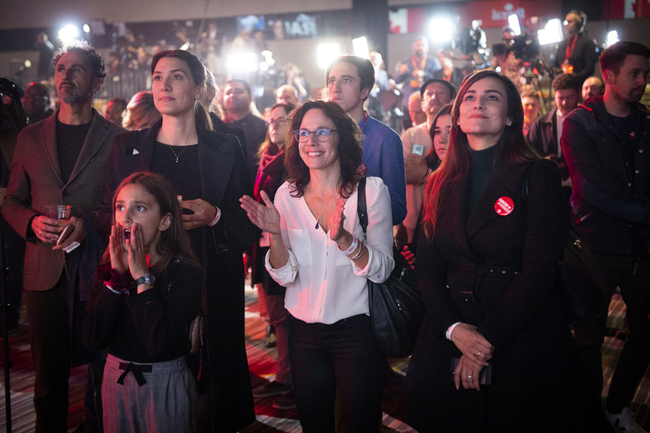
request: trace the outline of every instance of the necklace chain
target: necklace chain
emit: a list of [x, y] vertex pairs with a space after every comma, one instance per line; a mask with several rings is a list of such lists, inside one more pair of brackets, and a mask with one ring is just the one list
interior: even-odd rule
[[320, 227], [319, 223], [320, 219], [323, 215], [327, 207], [331, 201], [335, 194], [333, 192], [323, 207], [320, 214], [317, 219], [315, 227], [315, 228], [317, 231]]
[[167, 145], [170, 150], [172, 151], [175, 156], [176, 160], [175, 162], [177, 163], [179, 162], [179, 158], [188, 146], [183, 146], [183, 149], [177, 154], [174, 150], [172, 146], [173, 145]]

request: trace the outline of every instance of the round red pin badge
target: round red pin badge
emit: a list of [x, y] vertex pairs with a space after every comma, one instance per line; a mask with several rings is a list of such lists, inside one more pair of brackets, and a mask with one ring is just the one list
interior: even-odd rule
[[494, 207], [497, 214], [501, 216], [506, 216], [510, 214], [514, 209], [514, 202], [510, 197], [504, 196], [498, 199], [495, 203]]

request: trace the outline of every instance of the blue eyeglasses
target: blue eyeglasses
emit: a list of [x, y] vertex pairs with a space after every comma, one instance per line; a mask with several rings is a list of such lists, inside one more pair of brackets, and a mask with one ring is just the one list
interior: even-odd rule
[[303, 143], [308, 141], [311, 134], [313, 134], [317, 142], [323, 142], [327, 141], [328, 137], [330, 136], [331, 132], [339, 132], [333, 129], [327, 128], [320, 128], [312, 132], [306, 129], [293, 130], [296, 140]]

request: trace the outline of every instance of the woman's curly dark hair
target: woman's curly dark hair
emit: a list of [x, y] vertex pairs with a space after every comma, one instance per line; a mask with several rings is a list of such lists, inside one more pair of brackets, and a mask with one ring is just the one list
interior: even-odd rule
[[293, 131], [300, 129], [302, 121], [306, 113], [312, 109], [322, 110], [325, 115], [334, 122], [338, 136], [337, 149], [339, 157], [341, 173], [341, 181], [339, 192], [343, 198], [349, 198], [356, 188], [358, 182], [363, 175], [358, 171], [362, 161], [363, 151], [361, 142], [363, 135], [355, 121], [335, 102], [315, 101], [308, 101], [293, 111], [290, 116], [291, 126], [287, 132], [285, 165], [289, 182], [293, 183], [290, 194], [294, 197], [303, 197], [304, 189], [311, 179], [309, 169], [301, 158], [297, 141]]

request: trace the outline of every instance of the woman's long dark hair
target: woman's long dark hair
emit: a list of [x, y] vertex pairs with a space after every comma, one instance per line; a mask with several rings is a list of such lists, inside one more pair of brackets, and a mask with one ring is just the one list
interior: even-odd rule
[[[152, 75], [159, 60], [166, 57], [177, 58], [183, 61], [187, 64], [191, 74], [193, 82], [197, 87], [205, 87], [206, 83], [206, 76], [205, 67], [197, 57], [190, 53], [184, 50], [170, 50], [166, 51], [160, 51], [153, 56], [151, 66]], [[194, 108], [196, 125], [209, 130], [213, 130], [213, 125], [208, 112], [197, 99]]]
[[362, 176], [358, 171], [362, 161], [363, 149], [361, 142], [363, 135], [358, 126], [350, 116], [336, 102], [314, 101], [308, 101], [291, 113], [291, 126], [287, 132], [285, 165], [289, 181], [293, 183], [291, 193], [292, 197], [302, 197], [305, 187], [310, 181], [309, 169], [301, 158], [299, 151], [299, 146], [293, 131], [300, 129], [302, 121], [306, 113], [312, 109], [321, 109], [325, 115], [334, 122], [338, 137], [338, 152], [340, 164], [341, 176], [340, 195], [344, 198], [349, 198], [356, 188], [358, 182]]
[[439, 169], [430, 176], [426, 186], [423, 203], [424, 213], [423, 223], [425, 234], [429, 239], [433, 236], [438, 217], [448, 197], [450, 184], [468, 176], [470, 168], [469, 144], [466, 134], [459, 128], [460, 112], [460, 106], [468, 89], [475, 83], [486, 78], [493, 78], [499, 80], [506, 88], [507, 116], [511, 121], [510, 125], [506, 126], [496, 145], [496, 158], [511, 163], [521, 163], [541, 158], [530, 146], [525, 139], [523, 133], [524, 114], [520, 96], [515, 86], [508, 78], [493, 71], [484, 70], [476, 73], [466, 78], [461, 87], [452, 108], [452, 125], [447, 153]]
[[[267, 152], [273, 155], [278, 153], [280, 149], [276, 143], [272, 143], [269, 132], [267, 127], [267, 131], [265, 141], [261, 144], [256, 156], [260, 160], [265, 152]], [[290, 113], [295, 109], [295, 105], [290, 103], [277, 103], [271, 107], [271, 112], [275, 109], [279, 107], [283, 108], [285, 112], [285, 122], [288, 121], [290, 122]], [[286, 136], [281, 138], [286, 141]]]
[[[115, 204], [120, 191], [127, 185], [135, 184], [143, 186], [147, 192], [153, 196], [160, 209], [160, 216], [171, 214], [171, 222], [169, 228], [162, 232], [156, 247], [156, 251], [161, 257], [151, 268], [153, 275], [160, 276], [174, 258], [182, 258], [201, 268], [190, 246], [189, 239], [182, 223], [182, 216], [176, 193], [171, 185], [162, 175], [149, 172], [136, 172], [124, 179], [115, 191], [112, 201], [112, 221], [115, 225]], [[102, 259], [102, 264], [110, 263], [110, 248], [108, 248]]]

